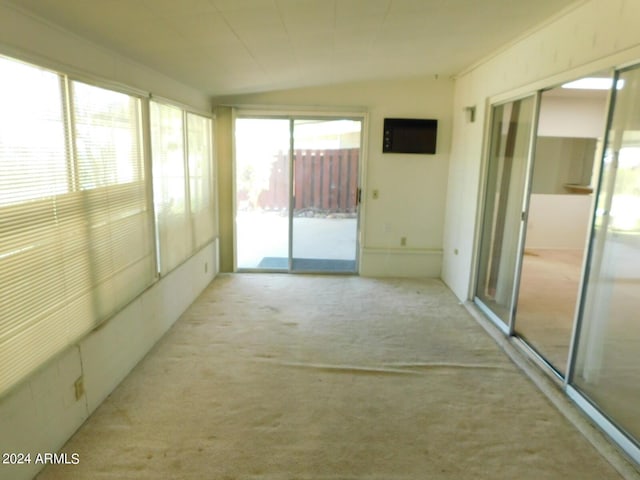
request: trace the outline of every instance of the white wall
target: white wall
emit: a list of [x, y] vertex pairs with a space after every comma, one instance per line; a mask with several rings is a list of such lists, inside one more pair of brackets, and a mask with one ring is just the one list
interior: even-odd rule
[[545, 136], [581, 138], [602, 138], [605, 132], [607, 99], [605, 95], [600, 95], [594, 98], [581, 98], [577, 97], [567, 98], [543, 95], [540, 110], [540, 115], [538, 127], [538, 136]]
[[540, 249], [567, 249], [584, 250], [590, 221], [591, 206], [593, 199], [593, 195], [539, 194], [532, 194], [530, 200], [527, 227], [527, 234], [525, 248]]
[[[451, 111], [453, 95], [453, 80], [421, 77], [392, 81], [375, 81], [213, 99], [216, 104], [279, 106], [286, 108], [315, 106], [324, 109], [338, 106], [342, 109], [349, 108], [368, 112], [369, 124], [365, 158], [363, 185], [363, 204], [361, 216], [360, 274], [367, 276], [440, 276], [445, 201], [451, 133]], [[436, 155], [382, 154], [382, 139], [383, 121], [385, 117], [414, 117], [439, 119]], [[407, 247], [400, 247], [400, 237], [407, 237]], [[371, 193], [374, 189], [379, 191], [379, 199], [373, 199]]]
[[[29, 452], [33, 454], [57, 451], [93, 411], [148, 351], [213, 278], [217, 270], [217, 240], [204, 248], [173, 272], [155, 284], [114, 317], [72, 347], [58, 356], [0, 399], [0, 452]], [[208, 96], [145, 67], [95, 45], [44, 21], [21, 12], [14, 7], [0, 2], [0, 53], [68, 73], [73, 73], [131, 87], [180, 102], [199, 110], [210, 111], [210, 102]], [[42, 465], [32, 464], [25, 466], [0, 465], [0, 480], [31, 479]], [[75, 397], [74, 383], [82, 374], [86, 393], [78, 401]], [[208, 262], [208, 273], [203, 267]]]
[[[487, 101], [506, 100], [545, 87], [551, 86], [615, 66], [640, 61], [640, 31], [637, 27], [637, 20], [640, 16], [640, 2], [620, 0], [592, 0], [580, 3], [573, 9], [530, 32], [518, 41], [458, 76], [455, 83], [453, 127], [450, 170], [448, 184], [444, 240], [443, 279], [461, 300], [469, 298], [474, 254], [482, 170], [484, 123], [488, 116]], [[463, 107], [477, 105], [477, 123], [467, 123]]]

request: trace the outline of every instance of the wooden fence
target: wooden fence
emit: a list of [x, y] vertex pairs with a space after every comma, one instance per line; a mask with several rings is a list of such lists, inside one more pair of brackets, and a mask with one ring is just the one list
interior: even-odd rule
[[[294, 215], [312, 214], [355, 213], [357, 204], [359, 148], [350, 149], [338, 149], [318, 150], [300, 149], [294, 151], [294, 192], [295, 198]], [[257, 206], [262, 209], [277, 210], [287, 209], [289, 204], [288, 175], [288, 152], [280, 152], [273, 162], [268, 190], [263, 190], [258, 197]]]

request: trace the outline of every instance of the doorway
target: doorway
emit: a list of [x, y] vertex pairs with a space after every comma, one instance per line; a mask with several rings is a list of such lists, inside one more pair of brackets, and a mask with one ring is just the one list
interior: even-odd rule
[[[540, 94], [540, 104], [534, 154], [532, 159], [531, 178], [527, 201], [525, 233], [515, 320], [515, 332], [562, 377], [566, 374], [573, 329], [594, 200], [594, 193], [606, 124], [608, 90], [570, 88], [577, 83], [573, 82], [544, 91]], [[589, 77], [606, 79], [606, 73]]]
[[[572, 82], [525, 98], [493, 106], [482, 227], [478, 260], [475, 302], [506, 334], [519, 337], [559, 378], [566, 375], [575, 321], [594, 200], [594, 193], [606, 124], [609, 89], [583, 88], [581, 83]], [[601, 78], [606, 86], [607, 74], [595, 74], [588, 78]]]
[[[570, 88], [575, 82], [541, 92], [535, 143], [527, 200], [524, 240], [515, 319], [515, 334], [520, 337], [562, 377], [566, 374], [590, 224], [599, 164], [606, 125], [608, 90]], [[606, 79], [606, 73], [588, 77]]]
[[358, 212], [360, 185], [360, 165], [363, 118], [289, 117], [268, 118], [237, 116], [235, 124], [236, 266], [237, 271], [273, 271], [319, 273], [358, 273]]

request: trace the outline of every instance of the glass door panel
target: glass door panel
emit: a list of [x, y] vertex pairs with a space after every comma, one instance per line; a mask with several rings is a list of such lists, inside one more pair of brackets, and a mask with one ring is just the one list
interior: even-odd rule
[[292, 269], [297, 271], [357, 272], [358, 190], [358, 170], [360, 151], [362, 122], [358, 120], [334, 119], [295, 119], [294, 124], [294, 147], [293, 151], [294, 173], [294, 200], [292, 220]]
[[526, 235], [522, 260], [514, 330], [563, 377], [566, 371], [572, 335], [587, 238], [590, 227], [593, 198], [594, 168], [601, 156], [602, 137], [605, 131], [608, 92], [604, 90], [580, 90], [578, 96], [575, 90], [560, 87], [542, 92], [531, 183], [528, 197]]
[[490, 148], [483, 222], [479, 256], [476, 298], [496, 315], [505, 325], [509, 325], [512, 313], [517, 261], [519, 253], [519, 241], [528, 159], [530, 151], [535, 109], [535, 96], [493, 107], [492, 116]]
[[289, 213], [290, 191], [289, 169], [290, 161], [290, 119], [237, 118], [235, 124], [235, 144], [236, 244], [236, 263], [238, 269], [289, 270]]
[[605, 150], [589, 262], [589, 267], [582, 308], [582, 316], [577, 339], [575, 366], [570, 382], [575, 386], [636, 441], [640, 442], [640, 410], [637, 405], [640, 394], [640, 364], [637, 359], [640, 348], [640, 288], [640, 67], [622, 72], [619, 76]]

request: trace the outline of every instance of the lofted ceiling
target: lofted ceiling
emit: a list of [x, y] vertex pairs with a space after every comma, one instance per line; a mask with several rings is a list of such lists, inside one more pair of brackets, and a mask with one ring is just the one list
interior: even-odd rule
[[354, 81], [425, 75], [453, 75], [504, 45], [577, 0], [168, 0], [9, 0], [19, 8], [44, 18], [82, 36], [116, 51], [208, 94], [215, 96]]

